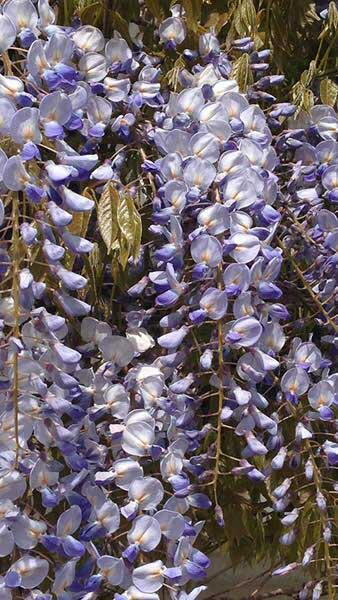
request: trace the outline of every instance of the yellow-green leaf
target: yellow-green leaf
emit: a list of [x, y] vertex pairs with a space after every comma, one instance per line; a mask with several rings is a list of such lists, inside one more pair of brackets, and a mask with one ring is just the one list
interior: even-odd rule
[[321, 81], [320, 86], [320, 98], [322, 103], [333, 107], [337, 101], [338, 91], [338, 87], [333, 81], [328, 78], [326, 78]]
[[248, 53], [244, 53], [233, 63], [232, 76], [238, 82], [239, 88], [241, 92], [246, 92], [249, 85], [253, 83], [253, 78], [252, 73], [250, 67], [250, 61]]
[[[86, 237], [86, 235], [91, 214], [90, 211], [74, 213], [72, 221], [68, 227], [68, 231], [72, 234], [82, 237]], [[75, 256], [73, 252], [67, 251], [65, 257], [65, 267], [71, 270], [73, 266], [75, 261]], [[84, 191], [83, 195], [90, 197], [92, 196], [85, 193]]]
[[135, 224], [134, 229], [134, 237], [132, 249], [132, 255], [135, 261], [139, 256], [142, 236], [142, 220], [136, 208], [135, 207], [134, 214], [134, 220]]
[[314, 95], [312, 91], [308, 89], [306, 91], [305, 89], [303, 100], [303, 107], [305, 111], [309, 112], [312, 107], [314, 106]]
[[92, 296], [95, 303], [97, 303], [99, 299], [99, 295], [98, 291], [102, 284], [103, 277], [106, 261], [106, 253], [104, 245], [102, 244], [95, 243], [92, 252], [88, 255], [83, 255], [84, 265], [84, 272], [88, 279], [90, 283], [89, 290]]
[[293, 102], [297, 108], [295, 115], [296, 117], [301, 110], [309, 111], [314, 105], [314, 95], [312, 90], [306, 88], [303, 83], [299, 80], [293, 87], [291, 91], [292, 97]]
[[256, 11], [252, 0], [242, 0], [240, 10], [241, 19], [243, 23], [248, 34], [252, 34], [256, 29]]
[[[89, 211], [74, 213], [72, 221], [68, 227], [68, 231], [74, 235], [79, 235], [77, 236], [85, 237], [87, 232], [89, 222], [91, 214]], [[95, 201], [95, 193], [87, 187], [82, 195]]]
[[137, 258], [139, 252], [141, 240], [141, 218], [134, 204], [132, 197], [128, 194], [124, 194], [120, 199], [117, 215], [117, 220], [119, 232], [120, 262], [123, 268], [125, 268], [129, 257]]
[[123, 236], [121, 236], [119, 246], [119, 261], [123, 269], [125, 269], [127, 265], [128, 259], [130, 255], [131, 251], [130, 245], [127, 237]]
[[119, 194], [111, 182], [108, 182], [104, 187], [104, 188], [97, 206], [97, 215], [99, 230], [109, 254], [112, 249], [113, 244], [117, 237], [118, 233], [117, 213], [119, 202]]
[[316, 63], [315, 61], [311, 61], [309, 65], [309, 68], [303, 72], [300, 78], [301, 81], [305, 87], [309, 86], [311, 83], [315, 75], [316, 71]]
[[128, 23], [116, 10], [112, 14], [112, 23], [113, 29], [115, 29], [129, 42], [131, 42]]
[[338, 10], [336, 4], [336, 2], [332, 1], [331, 1], [328, 8], [327, 24], [330, 31], [336, 35], [337, 34], [338, 24]]

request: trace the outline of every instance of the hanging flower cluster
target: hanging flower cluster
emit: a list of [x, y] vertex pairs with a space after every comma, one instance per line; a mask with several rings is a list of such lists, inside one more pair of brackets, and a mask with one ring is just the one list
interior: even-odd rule
[[[334, 597], [334, 564], [330, 556], [334, 521], [330, 493], [336, 489], [329, 470], [337, 465], [335, 418], [337, 379], [331, 367], [334, 356], [334, 298], [338, 227], [333, 208], [338, 199], [338, 121], [333, 110], [319, 105], [305, 118], [289, 103], [277, 103], [269, 89], [284, 82], [282, 76], [266, 75], [269, 51], [256, 51], [250, 37], [234, 41], [232, 53], [247, 58], [252, 84], [245, 94], [235, 79], [236, 68], [212, 32], [200, 35], [198, 51], [183, 49], [174, 80], [166, 84], [160, 58], [146, 52], [139, 27], [131, 23], [128, 42], [117, 33], [109, 41], [92, 25], [59, 26], [47, 0], [7, 0], [0, 15], [0, 48], [3, 66], [0, 81], [0, 187], [1, 256], [0, 553], [1, 558], [0, 599], [93, 600], [108, 593], [117, 600], [193, 600], [202, 593], [210, 559], [203, 551], [209, 522], [225, 528], [223, 481], [238, 479], [241, 493], [258, 497], [259, 516], [278, 531], [280, 554], [275, 575], [318, 561], [320, 575], [307, 583], [298, 598], [319, 598], [322, 589]], [[93, 257], [104, 250], [101, 289], [111, 286], [115, 272], [129, 267], [133, 279], [108, 306], [119, 315], [99, 319], [92, 287]], [[186, 38], [185, 12], [177, 4], [158, 28], [159, 46], [174, 57]], [[307, 333], [307, 320], [299, 317], [294, 331], [288, 290], [297, 297], [302, 285], [320, 332], [319, 343]], [[302, 515], [320, 524], [315, 544], [297, 543], [297, 532]], [[148, 240], [140, 244], [140, 217], [137, 207], [139, 181], [148, 194], [144, 206]], [[295, 270], [283, 274], [285, 262]]]

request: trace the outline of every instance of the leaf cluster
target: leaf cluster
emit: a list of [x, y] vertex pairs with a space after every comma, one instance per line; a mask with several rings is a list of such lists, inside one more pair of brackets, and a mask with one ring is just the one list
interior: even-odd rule
[[[305, 109], [311, 105], [312, 99], [308, 90], [315, 84], [315, 93], [320, 96], [322, 101], [329, 99], [332, 106], [337, 95], [337, 54], [335, 50], [337, 42], [338, 9], [334, 1], [328, 2], [328, 15], [325, 20], [319, 16], [320, 3], [306, 0], [182, 0], [181, 4], [185, 11], [190, 47], [196, 47], [198, 34], [213, 29], [226, 48], [230, 48], [231, 42], [235, 39], [250, 36], [254, 41], [257, 49], [268, 48], [272, 51], [271, 72], [286, 74], [286, 84], [281, 93], [285, 99], [288, 94], [290, 99], [297, 100]], [[176, 0], [115, 0], [64, 0], [60, 3], [59, 18], [60, 23], [71, 23], [71, 15], [76, 14], [83, 23], [91, 24], [103, 29], [107, 36], [117, 29], [127, 40], [129, 36], [128, 23], [147, 24], [144, 40], [148, 50], [158, 51], [156, 29], [163, 19], [170, 15], [170, 8]]]

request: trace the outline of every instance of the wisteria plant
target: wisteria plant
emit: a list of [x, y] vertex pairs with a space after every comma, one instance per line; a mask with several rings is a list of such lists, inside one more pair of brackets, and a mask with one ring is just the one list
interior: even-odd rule
[[[0, 221], [1, 225], [0, 352], [0, 600], [106, 600], [191, 600], [208, 596], [208, 572], [213, 552], [220, 548], [233, 565], [268, 563], [268, 578], [283, 576], [280, 593], [301, 600], [335, 599], [338, 587], [337, 494], [338, 442], [336, 425], [338, 400], [336, 295], [338, 252], [338, 121], [335, 109], [337, 85], [324, 74], [331, 64], [338, 17], [337, 5], [311, 7], [314, 22], [323, 27], [317, 55], [299, 82], [292, 81], [292, 102], [283, 95], [285, 77], [270, 66], [270, 38], [262, 36], [253, 1], [237, 0], [223, 19], [198, 0], [179, 4], [149, 0], [125, 4], [131, 15], [121, 16], [113, 3], [64, 3], [60, 8], [45, 0], [5, 0], [0, 12]], [[299, 571], [300, 589], [289, 590], [288, 573]]]

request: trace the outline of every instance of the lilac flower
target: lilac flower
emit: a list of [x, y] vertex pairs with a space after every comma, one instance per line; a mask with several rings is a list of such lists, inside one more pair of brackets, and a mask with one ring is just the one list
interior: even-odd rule
[[26, 170], [21, 159], [17, 156], [13, 156], [8, 159], [4, 168], [3, 175], [3, 179], [4, 183], [8, 189], [15, 191], [23, 190], [29, 184], [31, 180], [30, 176]]
[[121, 584], [124, 578], [125, 574], [125, 566], [122, 558], [118, 558], [112, 557], [108, 555], [103, 555], [98, 558], [97, 564], [103, 577], [107, 579], [110, 584], [115, 586]]
[[115, 594], [114, 599], [115, 600], [128, 600], [132, 599], [137, 600], [159, 600], [159, 595], [155, 593], [152, 593], [142, 592], [135, 587], [136, 586], [130, 586], [123, 595], [117, 594]]
[[220, 204], [215, 204], [200, 211], [198, 215], [198, 221], [201, 226], [206, 229], [209, 234], [214, 235], [218, 235], [222, 233], [229, 228], [230, 222], [228, 210], [227, 211], [226, 207]]
[[164, 509], [157, 512], [154, 517], [158, 522], [160, 526], [162, 535], [166, 538], [170, 540], [176, 540], [182, 536], [185, 526], [185, 522], [183, 517], [175, 512]]
[[0, 133], [3, 135], [11, 133], [11, 119], [15, 114], [16, 110], [15, 106], [11, 100], [5, 97], [0, 97]]
[[183, 174], [184, 181], [190, 189], [190, 195], [193, 193], [198, 195], [206, 191], [210, 186], [216, 175], [216, 168], [207, 160], [198, 157], [190, 159], [187, 165], [184, 169]]
[[88, 52], [82, 56], [79, 62], [79, 68], [80, 72], [87, 82], [95, 83], [100, 81], [104, 79], [107, 74], [107, 62], [105, 57], [98, 53], [94, 52]]
[[220, 243], [217, 238], [204, 234], [202, 234], [193, 240], [191, 247], [191, 254], [194, 261], [199, 264], [203, 263], [209, 267], [213, 268], [219, 265], [222, 259], [222, 248]]
[[115, 363], [120, 367], [123, 367], [130, 363], [135, 353], [134, 347], [132, 343], [127, 339], [120, 336], [106, 336], [101, 340], [99, 342], [99, 347], [105, 360], [111, 361]]
[[207, 56], [211, 54], [218, 54], [220, 50], [220, 46], [216, 36], [211, 33], [204, 33], [199, 38], [199, 52], [201, 56]]
[[205, 569], [209, 566], [210, 562], [208, 558], [202, 553], [194, 549], [188, 539], [183, 539], [179, 542], [174, 559], [174, 565], [179, 568], [183, 577], [194, 580], [199, 579], [205, 575]]
[[229, 343], [234, 345], [238, 347], [246, 347], [253, 346], [259, 339], [262, 333], [262, 327], [256, 319], [252, 317], [242, 317], [232, 323], [228, 333], [227, 334], [226, 339]]
[[72, 37], [75, 44], [81, 51], [85, 53], [90, 52], [99, 52], [103, 50], [104, 46], [104, 38], [101, 31], [95, 27], [89, 25], [85, 25], [78, 28], [74, 33]]
[[65, 207], [69, 210], [73, 212], [77, 212], [88, 211], [92, 210], [94, 203], [92, 200], [74, 192], [64, 186], [61, 191], [62, 191], [62, 195]]
[[140, 420], [141, 421], [130, 422], [125, 428], [122, 435], [122, 447], [124, 451], [132, 456], [144, 456], [148, 454], [155, 440], [154, 426], [148, 422]]
[[127, 536], [129, 545], [122, 555], [131, 562], [133, 561], [140, 551], [145, 552], [149, 552], [155, 549], [159, 544], [161, 537], [161, 532], [159, 524], [153, 517], [147, 516], [139, 516], [133, 522], [132, 527]]
[[57, 570], [55, 574], [55, 579], [53, 583], [52, 590], [55, 594], [59, 595], [63, 594], [66, 589], [73, 583], [75, 576], [75, 571], [77, 559], [73, 559], [68, 561]]
[[330, 382], [323, 380], [311, 387], [308, 393], [308, 397], [309, 403], [313, 409], [318, 410], [320, 415], [322, 419], [330, 419], [334, 416], [330, 407], [334, 401], [334, 392], [333, 388], [330, 384]]
[[49, 569], [49, 565], [46, 560], [27, 555], [23, 555], [20, 559], [13, 563], [5, 578], [6, 585], [11, 588], [21, 587], [24, 589], [31, 589], [36, 587], [42, 583], [48, 574]]
[[11, 554], [15, 546], [14, 536], [12, 531], [8, 527], [5, 523], [0, 523], [0, 539], [1, 545], [0, 556], [5, 557]]
[[298, 367], [294, 367], [296, 368], [291, 369], [284, 374], [281, 381], [281, 388], [286, 395], [289, 400], [293, 401], [297, 401], [298, 397], [304, 394], [307, 390], [309, 386], [310, 381], [308, 376], [304, 370]]
[[173, 16], [164, 20], [160, 25], [159, 30], [159, 34], [161, 42], [165, 44], [166, 48], [174, 48], [179, 45], [183, 42], [186, 36], [186, 29], [185, 25], [183, 21], [180, 17], [180, 7], [176, 4], [171, 10]]
[[129, 78], [115, 79], [110, 77], [106, 77], [103, 82], [105, 90], [106, 97], [112, 102], [116, 102], [125, 101], [127, 98], [130, 90], [131, 84]]
[[[282, 102], [266, 109], [274, 100], [268, 86], [281, 83], [282, 76], [263, 75], [269, 50], [256, 51], [250, 37], [233, 41], [229, 57], [212, 30], [200, 36], [195, 50], [183, 49], [170, 79], [157, 52], [149, 54], [138, 25], [130, 23], [128, 42], [116, 31], [110, 40], [92, 25], [56, 26], [56, 14], [45, 0], [7, 0], [1, 18], [0, 51], [7, 52], [17, 35], [27, 60], [15, 62], [15, 75], [0, 74], [0, 133], [20, 148], [17, 156], [0, 151], [0, 223], [5, 224], [0, 274], [13, 288], [0, 301], [1, 366], [0, 552], [6, 559], [0, 594], [7, 600], [18, 587], [29, 590], [29, 598], [93, 599], [102, 584], [117, 587], [116, 600], [159, 600], [158, 591], [165, 585], [174, 600], [192, 600], [205, 590], [203, 585], [188, 593], [184, 586], [205, 578], [210, 560], [193, 545], [204, 523], [196, 521], [196, 510], [204, 510], [208, 525], [200, 548], [210, 533], [207, 511], [216, 499], [216, 521], [223, 527], [225, 518], [218, 501], [225, 474], [241, 477], [240, 488], [254, 504], [258, 497], [252, 485], [266, 486], [263, 529], [277, 518], [284, 529], [278, 535], [282, 554], [290, 544], [292, 555], [298, 554], [299, 482], [306, 479], [308, 499], [316, 514], [325, 515], [321, 542], [328, 545], [333, 535], [329, 519], [332, 480], [314, 477], [314, 465], [327, 471], [337, 464], [337, 445], [334, 440], [334, 412], [337, 401], [337, 378], [331, 374], [337, 231], [337, 220], [330, 207], [337, 194], [337, 118], [332, 108], [319, 106], [286, 121], [297, 107]], [[117, 190], [121, 201], [110, 252], [103, 259], [101, 233], [93, 210], [105, 183]], [[190, 18], [178, 4], [156, 26], [165, 53], [184, 43]], [[125, 197], [147, 215], [138, 259], [122, 208]], [[231, 76], [231, 55], [245, 52], [255, 81], [244, 94]], [[10, 241], [12, 215], [19, 220], [19, 254]], [[127, 271], [118, 273], [119, 254], [129, 256]], [[303, 566], [314, 560], [314, 546], [304, 553]], [[298, 562], [274, 570], [278, 575], [290, 573]], [[216, 411], [212, 407], [216, 395], [223, 400]], [[20, 54], [22, 50], [10, 49], [9, 60]], [[297, 303], [307, 293], [302, 314]], [[141, 149], [142, 170], [134, 156]], [[225, 446], [225, 426], [232, 457]], [[31, 514], [25, 505], [27, 496], [32, 502]], [[38, 547], [48, 550], [48, 562]], [[293, 296], [299, 278], [303, 284]], [[112, 541], [116, 556], [109, 556]], [[264, 112], [256, 103], [265, 101]]]
[[47, 95], [42, 100], [40, 104], [40, 114], [41, 120], [44, 126], [45, 134], [48, 137], [55, 138], [63, 135], [63, 125], [71, 118], [72, 109], [70, 101], [65, 94], [57, 91]]
[[31, 550], [40, 542], [42, 537], [46, 532], [47, 528], [46, 524], [29, 518], [24, 514], [17, 517], [11, 525], [11, 530], [15, 540], [15, 544], [20, 548], [27, 550]]
[[15, 25], [8, 15], [2, 14], [0, 17], [0, 29], [1, 33], [0, 40], [0, 53], [6, 52], [14, 42], [17, 34]]
[[164, 495], [162, 484], [154, 478], [149, 477], [147, 478], [136, 478], [131, 484], [128, 491], [128, 496], [130, 500], [129, 504], [121, 509], [122, 514], [127, 518], [131, 518], [136, 513], [141, 510], [148, 510], [153, 511], [162, 500]]
[[230, 238], [228, 243], [232, 249], [230, 254], [234, 259], [237, 263], [245, 264], [253, 261], [259, 253], [261, 245], [258, 238], [257, 239], [254, 235], [237, 233]]
[[145, 565], [138, 567], [134, 569], [132, 577], [133, 583], [139, 590], [143, 592], [150, 593], [158, 591], [162, 587], [164, 580], [164, 574], [165, 568], [161, 560], [159, 560], [152, 563], [148, 563]]
[[111, 117], [112, 111], [111, 103], [104, 99], [97, 96], [91, 96], [87, 103], [87, 112], [89, 124], [88, 134], [93, 137], [98, 137], [99, 138], [103, 136], [105, 128], [109, 122]]
[[226, 314], [227, 308], [227, 297], [226, 293], [220, 290], [213, 288], [209, 288], [203, 295], [200, 301], [200, 305], [203, 310], [206, 314], [209, 319], [216, 320], [220, 319]]

